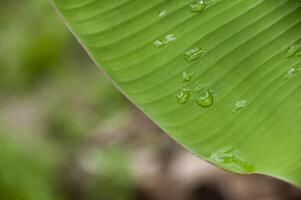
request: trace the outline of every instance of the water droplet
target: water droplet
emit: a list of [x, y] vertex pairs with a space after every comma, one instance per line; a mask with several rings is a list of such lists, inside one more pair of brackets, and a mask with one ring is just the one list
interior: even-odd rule
[[301, 56], [301, 44], [294, 44], [290, 46], [287, 50], [285, 57], [288, 58], [292, 57], [296, 55]]
[[190, 48], [184, 51], [184, 57], [189, 63], [196, 60], [201, 56], [204, 54], [205, 50], [206, 49], [197, 47], [195, 48]]
[[221, 149], [211, 155], [210, 160], [214, 163], [226, 169], [239, 173], [249, 173], [254, 171], [254, 166], [241, 154], [243, 153], [231, 147], [227, 147], [222, 149]]
[[238, 102], [237, 100], [233, 109], [231, 109], [231, 113], [232, 111], [233, 113], [238, 111], [243, 108], [247, 105], [247, 101], [245, 100], [238, 100]]
[[161, 11], [160, 11], [158, 15], [159, 17], [163, 17], [167, 14], [167, 10], [163, 10]]
[[212, 91], [208, 90], [203, 90], [198, 94], [197, 94], [196, 98], [196, 102], [199, 106], [204, 107], [209, 107], [213, 105], [214, 103], [214, 97]]
[[187, 82], [191, 81], [194, 75], [194, 72], [192, 71], [190, 72], [184, 71], [182, 75], [182, 77], [181, 81], [183, 82]]
[[176, 36], [173, 34], [169, 34], [164, 37], [165, 38], [159, 39], [153, 42], [153, 44], [157, 47], [161, 48], [165, 47], [170, 44], [174, 42], [176, 40]]
[[205, 0], [195, 0], [189, 5], [190, 11], [195, 12], [201, 12], [205, 10], [208, 7], [209, 3]]
[[177, 101], [180, 105], [184, 105], [185, 104], [189, 101], [191, 96], [191, 92], [190, 89], [184, 88], [175, 96], [177, 97]]
[[193, 92], [196, 94], [198, 94], [207, 88], [207, 85], [203, 83], [201, 84], [199, 83], [194, 87]]
[[293, 77], [294, 76], [300, 71], [301, 71], [301, 69], [299, 68], [295, 69], [297, 68], [290, 68], [287, 72], [286, 77], [285, 75], [285, 80], [289, 80], [288, 79]]

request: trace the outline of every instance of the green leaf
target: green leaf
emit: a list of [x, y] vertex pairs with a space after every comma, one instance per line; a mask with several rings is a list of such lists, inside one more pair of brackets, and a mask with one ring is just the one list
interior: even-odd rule
[[148, 0], [54, 0], [54, 5], [61, 14], [70, 28], [89, 53], [121, 91], [163, 129], [172, 136], [175, 140], [200, 157], [225, 169], [240, 173], [261, 173], [273, 176], [301, 185], [301, 115], [301, 75], [300, 71], [301, 67], [301, 0]]

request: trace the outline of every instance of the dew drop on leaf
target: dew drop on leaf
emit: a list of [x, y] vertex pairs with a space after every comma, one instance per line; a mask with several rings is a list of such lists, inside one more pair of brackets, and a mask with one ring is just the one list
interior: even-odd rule
[[190, 82], [192, 79], [194, 75], [194, 72], [192, 71], [190, 72], [184, 71], [182, 75], [181, 83], [182, 82]]
[[156, 40], [153, 42], [154, 46], [159, 47], [157, 48], [162, 48], [167, 46], [168, 45], [172, 43], [176, 40], [176, 36], [173, 34], [169, 34], [164, 37], [164, 38]]
[[208, 7], [209, 3], [205, 0], [194, 0], [189, 6], [191, 12], [201, 12], [203, 11]]
[[198, 83], [194, 88], [193, 91], [195, 94], [199, 94], [201, 92], [208, 87], [207, 86], [207, 85], [203, 83], [202, 84]]
[[249, 173], [254, 171], [255, 170], [253, 164], [252, 166], [251, 162], [246, 159], [239, 150], [237, 150], [231, 147], [226, 147], [217, 151], [210, 156], [210, 160], [214, 163], [226, 169], [231, 170], [238, 173]]
[[187, 103], [188, 102], [189, 102], [191, 96], [191, 92], [190, 89], [184, 88], [176, 95], [177, 101], [180, 105], [183, 105]]
[[247, 105], [247, 101], [245, 100], [240, 100], [236, 101], [236, 102], [233, 109], [231, 109], [231, 112], [235, 113], [236, 112], [240, 110], [246, 106]]
[[184, 54], [184, 57], [189, 63], [196, 60], [204, 54], [205, 50], [206, 49], [202, 48], [197, 47], [195, 48], [190, 48], [185, 50], [183, 54]]
[[290, 68], [287, 72], [286, 77], [285, 75], [285, 80], [289, 80], [288, 79], [293, 77], [294, 76], [299, 72], [301, 71], [301, 69], [299, 68], [295, 69], [297, 68]]
[[301, 44], [294, 44], [292, 45], [288, 48], [286, 53], [285, 56], [287, 58], [288, 58], [292, 57], [296, 55], [301, 56]]
[[196, 102], [199, 106], [204, 107], [211, 107], [214, 103], [214, 97], [212, 91], [208, 90], [204, 90], [200, 92], [199, 91], [199, 95], [198, 93], [196, 97]]
[[158, 15], [159, 17], [163, 17], [167, 14], [167, 10], [163, 10], [161, 11], [160, 11]]

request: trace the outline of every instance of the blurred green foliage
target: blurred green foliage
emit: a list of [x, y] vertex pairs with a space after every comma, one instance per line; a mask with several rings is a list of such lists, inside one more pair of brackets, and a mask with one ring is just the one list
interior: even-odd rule
[[[19, 0], [3, 1], [0, 8], [0, 23], [2, 27], [0, 31], [0, 63], [1, 67], [0, 80], [0, 96], [1, 100], [0, 125], [0, 200], [63, 200], [74, 199], [67, 188], [73, 184], [65, 180], [72, 179], [71, 170], [78, 174], [83, 173], [87, 181], [83, 181], [81, 188], [72, 188], [81, 193], [76, 199], [95, 200], [104, 199], [121, 200], [132, 199], [133, 179], [129, 168], [130, 150], [114, 146], [101, 147], [96, 144], [89, 148], [88, 153], [79, 156], [78, 151], [87, 148], [86, 142], [95, 134], [101, 134], [99, 127], [103, 127], [118, 123], [120, 116], [128, 117], [129, 104], [125, 99], [100, 73], [58, 18], [48, 1], [33, 0], [24, 2]], [[21, 107], [25, 110], [32, 109], [34, 112], [25, 112], [26, 117], [22, 120], [22, 111]], [[118, 125], [112, 129], [121, 129]], [[35, 121], [31, 124], [27, 121]]]
[[131, 182], [132, 178], [131, 174], [129, 173], [130, 169], [124, 165], [120, 165], [120, 163], [126, 163], [129, 158], [126, 150], [119, 147], [115, 147], [109, 150], [99, 151], [93, 151], [82, 161], [87, 171], [91, 172], [94, 176], [100, 178], [93, 179], [89, 181], [87, 190], [84, 195], [84, 199], [94, 200], [105, 199], [112, 199], [117, 200], [132, 199], [133, 197], [132, 190], [133, 182]]
[[[1, 125], [0, 146], [0, 159], [1, 163], [0, 168], [0, 199], [6, 200], [46, 200], [59, 199], [58, 195], [55, 193], [54, 180], [52, 175], [55, 174], [55, 153], [47, 146], [39, 144], [37, 141], [26, 142], [25, 138], [20, 139], [21, 136], [13, 135], [10, 131], [5, 129]], [[8, 133], [12, 135], [7, 135]]]

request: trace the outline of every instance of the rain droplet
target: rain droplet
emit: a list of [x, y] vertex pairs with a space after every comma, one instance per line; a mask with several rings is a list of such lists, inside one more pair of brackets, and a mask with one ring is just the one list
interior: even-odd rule
[[165, 38], [159, 39], [154, 41], [153, 44], [157, 47], [161, 48], [165, 47], [170, 44], [174, 42], [176, 40], [176, 36], [173, 34], [169, 34], [164, 37]]
[[299, 68], [295, 69], [297, 68], [290, 68], [287, 72], [286, 77], [285, 75], [285, 80], [289, 80], [288, 79], [293, 77], [294, 76], [300, 71], [301, 71], [301, 69]]
[[233, 149], [235, 148], [230, 147], [226, 147], [219, 150], [211, 155], [210, 160], [214, 163], [226, 169], [231, 170], [238, 173], [249, 173], [254, 171], [254, 166], [246, 159], [245, 158], [240, 151]]
[[163, 17], [167, 14], [167, 10], [163, 10], [161, 11], [160, 11], [158, 15], [159, 17]]
[[198, 94], [197, 94], [196, 98], [196, 102], [199, 106], [204, 107], [209, 107], [213, 105], [214, 103], [214, 97], [212, 91], [208, 90], [204, 90], [202, 91]]
[[208, 87], [207, 86], [207, 85], [203, 83], [202, 84], [198, 83], [194, 88], [193, 91], [195, 94], [199, 94], [201, 92]]
[[201, 12], [203, 11], [208, 7], [209, 3], [207, 1], [203, 0], [194, 0], [189, 6], [191, 12]]
[[233, 113], [238, 111], [243, 108], [247, 105], [247, 101], [245, 100], [238, 100], [238, 102], [237, 100], [233, 109], [231, 109], [231, 113], [232, 111]]
[[206, 49], [202, 48], [197, 47], [195, 48], [190, 48], [184, 51], [184, 57], [190, 64], [193, 61], [197, 60], [198, 58], [204, 54], [205, 50]]
[[301, 44], [294, 44], [290, 46], [287, 50], [285, 57], [288, 58], [292, 57], [296, 55], [301, 56]]
[[194, 72], [192, 71], [190, 72], [184, 71], [182, 75], [182, 77], [181, 81], [184, 82], [190, 82], [192, 79], [194, 75]]
[[180, 105], [183, 105], [187, 103], [188, 102], [189, 102], [191, 96], [191, 92], [190, 89], [184, 88], [176, 95], [177, 101]]

